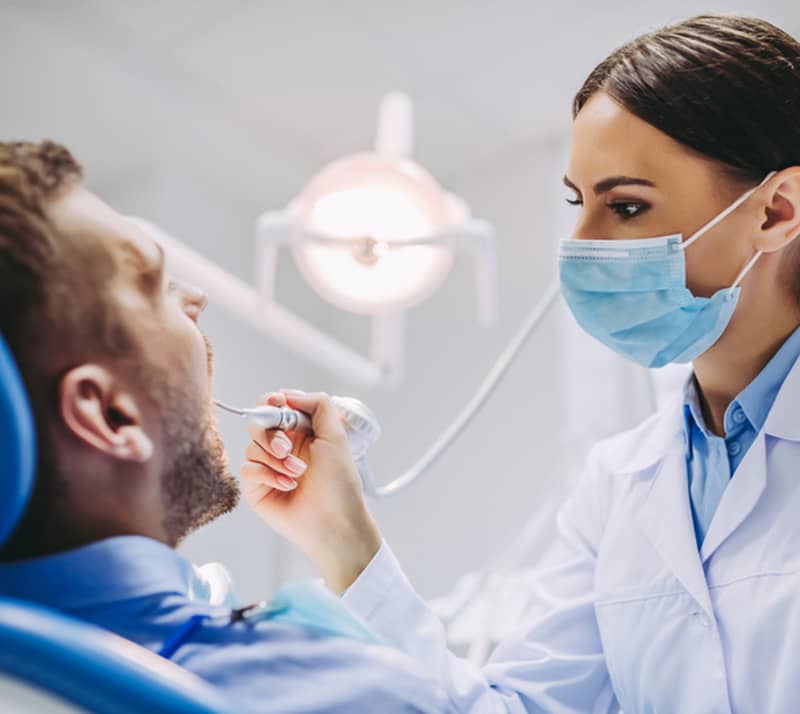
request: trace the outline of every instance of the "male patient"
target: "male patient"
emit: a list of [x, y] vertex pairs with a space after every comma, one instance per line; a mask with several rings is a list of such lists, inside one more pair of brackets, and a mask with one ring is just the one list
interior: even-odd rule
[[[190, 532], [236, 506], [240, 490], [229, 470], [212, 414], [210, 349], [196, 323], [207, 302], [202, 292], [165, 277], [161, 251], [150, 238], [80, 185], [81, 169], [66, 149], [51, 142], [0, 144], [0, 328], [23, 374], [34, 412], [40, 447], [35, 493], [22, 522], [0, 553], [0, 594], [40, 602], [106, 628], [157, 652], [172, 640], [172, 659], [225, 691], [233, 711], [300, 712], [444, 712], [440, 691], [403, 654], [382, 645], [267, 620], [230, 622], [230, 612], [192, 598], [193, 569], [173, 548]], [[286, 457], [273, 463], [288, 476], [275, 482], [274, 497], [295, 487], [304, 464], [289, 454], [289, 441], [272, 443], [272, 451]], [[346, 437], [325, 399], [308, 407], [315, 411], [315, 428], [335, 441]], [[182, 637], [175, 636], [195, 616], [212, 615]]]

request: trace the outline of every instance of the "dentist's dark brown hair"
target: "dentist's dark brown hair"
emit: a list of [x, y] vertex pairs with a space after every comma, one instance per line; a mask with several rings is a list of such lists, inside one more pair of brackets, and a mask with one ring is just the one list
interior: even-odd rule
[[800, 43], [786, 32], [761, 19], [733, 15], [709, 14], [694, 17], [641, 36], [619, 48], [593, 70], [573, 100], [573, 116], [577, 114], [594, 93], [603, 91], [633, 114], [698, 153], [717, 162], [731, 180], [744, 183], [758, 182], [770, 171], [800, 165]]

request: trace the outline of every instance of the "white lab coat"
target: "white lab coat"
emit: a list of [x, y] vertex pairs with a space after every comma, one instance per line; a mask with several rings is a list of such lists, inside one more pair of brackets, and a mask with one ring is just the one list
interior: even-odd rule
[[424, 663], [445, 684], [457, 712], [614, 712], [620, 707], [628, 714], [651, 712], [704, 714], [730, 712], [768, 714], [800, 712], [800, 361], [786, 378], [763, 428], [748, 451], [725, 492], [698, 555], [689, 504], [681, 401], [676, 400], [633, 430], [599, 443], [592, 451], [576, 490], [559, 513], [557, 540], [531, 590], [529, 608], [516, 636], [500, 645], [481, 671], [447, 652], [444, 630], [426, 604], [415, 594], [386, 544], [345, 596], [345, 601], [382, 635]]

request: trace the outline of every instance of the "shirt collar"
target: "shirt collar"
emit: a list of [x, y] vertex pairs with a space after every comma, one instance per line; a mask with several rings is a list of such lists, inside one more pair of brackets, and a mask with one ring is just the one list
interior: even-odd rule
[[701, 410], [697, 388], [693, 373], [684, 386], [683, 393], [683, 417], [685, 457], [688, 461], [692, 456], [692, 429], [694, 423], [703, 433], [707, 433]]
[[0, 563], [0, 592], [4, 596], [32, 601], [62, 610], [73, 610], [162, 593], [189, 594], [193, 579], [192, 566], [173, 549], [156, 540], [140, 536], [119, 536], [100, 541], [69, 551], [18, 562]]
[[[800, 355], [800, 328], [797, 328], [784, 342], [776, 353], [756, 377], [743, 389], [726, 410], [725, 419], [726, 428], [731, 421], [730, 416], [737, 407], [741, 408], [753, 429], [757, 432], [763, 427], [781, 386]], [[693, 422], [705, 436], [710, 436], [702, 415], [698, 391], [694, 375], [687, 382], [684, 388], [684, 423], [688, 455], [691, 448], [691, 428]]]
[[767, 365], [745, 389], [738, 395], [737, 400], [740, 406], [757, 432], [763, 427], [769, 413], [782, 384], [800, 355], [800, 328], [797, 328], [787, 339], [772, 358]]
[[684, 408], [684, 415], [686, 420], [687, 432], [690, 427], [692, 419], [699, 428], [705, 431], [705, 424], [702, 413], [696, 381], [693, 373], [684, 386], [683, 392]]

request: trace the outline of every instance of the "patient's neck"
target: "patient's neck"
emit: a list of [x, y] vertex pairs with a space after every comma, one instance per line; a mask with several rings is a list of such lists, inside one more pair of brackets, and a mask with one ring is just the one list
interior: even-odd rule
[[151, 537], [153, 535], [127, 530], [103, 530], [87, 531], [80, 533], [73, 532], [69, 537], [57, 536], [48, 532], [47, 528], [37, 535], [29, 535], [20, 528], [0, 550], [0, 563], [27, 560], [70, 551], [109, 538], [126, 535], [137, 535]]
[[47, 556], [72, 550], [112, 537], [127, 535], [141, 535], [162, 540], [157, 533], [149, 533], [146, 529], [109, 521], [100, 522], [74, 514], [68, 517], [44, 506], [35, 494], [24, 516], [15, 532], [0, 549], [0, 562], [11, 562]]
[[68, 551], [117, 534], [118, 533], [103, 533], [93, 529], [55, 528], [48, 522], [35, 517], [26, 516], [23, 521], [8, 541], [0, 550], [0, 562], [7, 562], [31, 559]]

